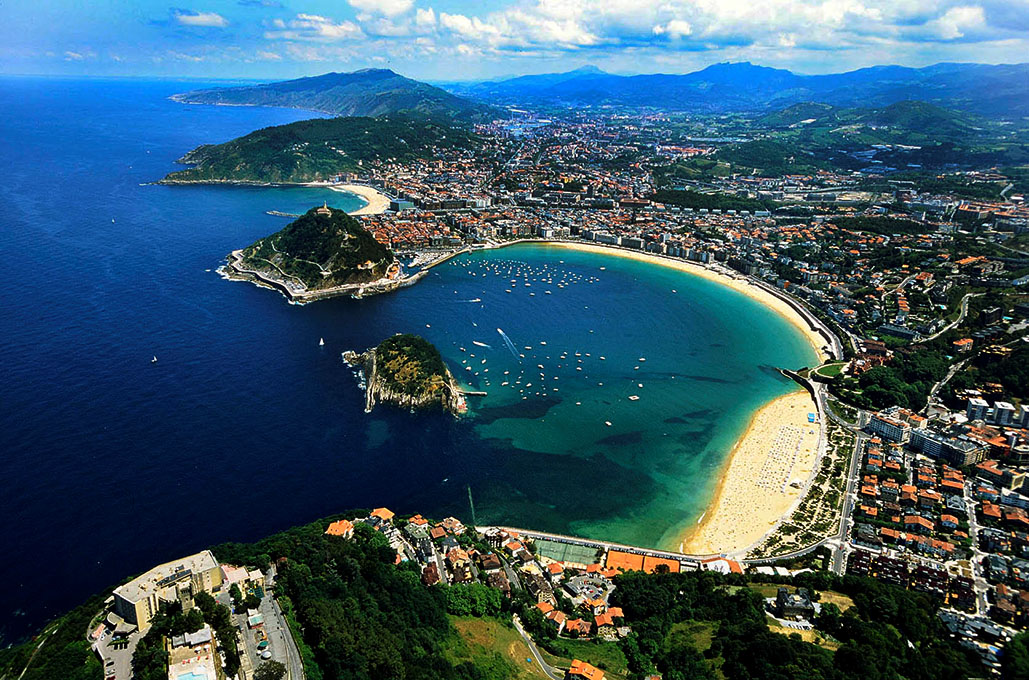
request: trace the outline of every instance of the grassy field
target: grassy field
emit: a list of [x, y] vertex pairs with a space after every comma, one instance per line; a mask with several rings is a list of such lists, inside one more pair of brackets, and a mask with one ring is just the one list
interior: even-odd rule
[[[853, 606], [853, 601], [849, 596], [833, 591], [819, 591], [819, 602], [823, 604], [828, 603], [835, 604], [843, 612]], [[746, 587], [759, 593], [763, 598], [773, 598], [777, 596], [777, 591], [780, 586], [772, 584], [753, 584]]]
[[[514, 628], [506, 626], [495, 619], [468, 617], [450, 617], [460, 637], [453, 641], [447, 651], [448, 658], [455, 663], [466, 661], [480, 661], [497, 655], [513, 667], [516, 674], [512, 676], [515, 680], [548, 679], [538, 664], [533, 661], [529, 649]], [[569, 665], [565, 660], [564, 667]]]
[[627, 663], [624, 655], [616, 643], [609, 642], [586, 640], [559, 639], [552, 644], [559, 645], [564, 654], [557, 656], [540, 647], [540, 651], [544, 658], [550, 665], [561, 668], [569, 668], [571, 658], [583, 660], [606, 671], [606, 677], [616, 679], [625, 677], [627, 673]]
[[769, 629], [773, 632], [788, 636], [794, 634], [798, 634], [803, 641], [814, 644], [831, 651], [837, 650], [840, 646], [839, 642], [825, 637], [819, 632], [812, 630], [798, 630], [791, 628], [784, 627], [771, 617], [767, 618]]
[[840, 374], [841, 370], [846, 365], [845, 361], [840, 363], [826, 364], [817, 369], [817, 374], [827, 378], [833, 378]]

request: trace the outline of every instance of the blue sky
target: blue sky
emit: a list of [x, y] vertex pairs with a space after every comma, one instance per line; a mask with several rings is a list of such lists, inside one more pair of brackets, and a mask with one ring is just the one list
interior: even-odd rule
[[458, 80], [566, 70], [590, 64], [618, 73], [687, 72], [721, 61], [746, 61], [808, 73], [824, 73], [890, 63], [921, 66], [942, 61], [1013, 62], [1029, 61], [1029, 0], [633, 0], [173, 0], [173, 4], [151, 0], [0, 0], [0, 72], [30, 74], [283, 78], [367, 67], [388, 67], [409, 76], [429, 80]]

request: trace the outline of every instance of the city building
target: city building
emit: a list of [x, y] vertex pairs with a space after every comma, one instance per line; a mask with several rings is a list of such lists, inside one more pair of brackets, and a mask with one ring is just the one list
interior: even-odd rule
[[218, 590], [223, 582], [223, 574], [219, 564], [210, 551], [204, 551], [181, 559], [156, 566], [133, 580], [116, 588], [113, 592], [115, 613], [125, 621], [136, 625], [141, 629], [148, 628], [151, 620], [159, 610], [162, 602], [182, 601], [191, 605], [193, 596], [198, 592], [210, 592]]

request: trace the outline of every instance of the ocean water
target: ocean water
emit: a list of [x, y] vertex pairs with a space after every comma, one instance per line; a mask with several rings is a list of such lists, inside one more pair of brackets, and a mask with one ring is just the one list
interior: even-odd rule
[[[0, 302], [3, 368], [0, 372], [0, 513], [7, 558], [0, 563], [0, 631], [8, 641], [33, 631], [44, 621], [132, 573], [222, 540], [246, 540], [347, 508], [386, 505], [397, 511], [470, 518], [467, 489], [471, 488], [478, 522], [497, 522], [673, 548], [680, 533], [703, 512], [725, 457], [756, 407], [793, 388], [773, 368], [807, 366], [815, 356], [799, 333], [781, 318], [734, 291], [696, 277], [620, 258], [532, 244], [476, 253], [437, 268], [419, 284], [390, 295], [294, 306], [272, 291], [221, 279], [215, 271], [226, 253], [286, 225], [265, 211], [300, 212], [323, 201], [345, 210], [361, 206], [358, 198], [324, 189], [169, 187], [146, 184], [175, 169], [174, 159], [200, 143], [223, 141], [261, 127], [312, 117], [302, 111], [177, 105], [166, 97], [201, 83], [4, 78], [0, 80], [0, 251], [8, 284]], [[435, 342], [459, 379], [489, 395], [469, 398], [473, 411], [464, 419], [381, 408], [366, 415], [357, 381], [339, 357], [344, 349], [363, 349], [396, 332], [417, 332]]]

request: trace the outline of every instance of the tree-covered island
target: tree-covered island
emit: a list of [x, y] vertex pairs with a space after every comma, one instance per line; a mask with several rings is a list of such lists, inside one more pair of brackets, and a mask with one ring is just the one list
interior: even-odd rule
[[367, 380], [366, 410], [370, 412], [376, 403], [387, 403], [410, 409], [430, 409], [439, 408], [457, 414], [466, 410], [464, 398], [453, 376], [448, 369], [436, 347], [420, 336], [409, 334], [399, 334], [386, 339], [376, 347], [361, 354], [346, 352], [343, 357], [351, 364], [362, 367]]

